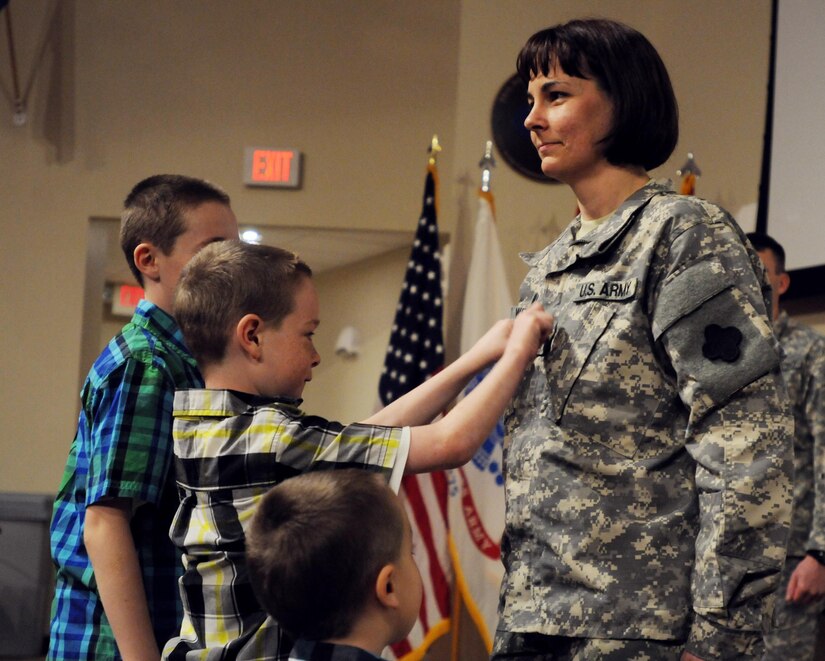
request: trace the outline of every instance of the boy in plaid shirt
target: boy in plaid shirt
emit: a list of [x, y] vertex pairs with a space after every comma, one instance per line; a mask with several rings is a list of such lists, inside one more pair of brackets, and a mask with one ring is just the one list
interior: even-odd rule
[[183, 265], [206, 243], [238, 236], [237, 222], [225, 193], [205, 181], [177, 175], [156, 175], [139, 182], [126, 198], [121, 227], [121, 244], [132, 271], [146, 292], [129, 324], [108, 344], [92, 367], [82, 390], [82, 409], [55, 505], [50, 530], [52, 555], [57, 568], [48, 658], [61, 660], [158, 659], [162, 644], [179, 629], [181, 614], [176, 582], [182, 571], [176, 551], [167, 536], [177, 502], [172, 473], [172, 404], [175, 388], [200, 386], [202, 378], [171, 314], [173, 292]]
[[[169, 641], [163, 655], [171, 659], [286, 659], [291, 646], [277, 624], [263, 610], [254, 596], [244, 554], [246, 529], [260, 499], [273, 486], [290, 477], [315, 470], [354, 467], [381, 474], [396, 491], [403, 474], [455, 467], [468, 461], [496, 423], [553, 322], [537, 305], [527, 310], [514, 321], [500, 321], [470, 351], [417, 388], [361, 423], [345, 425], [305, 414], [298, 408], [303, 390], [320, 358], [311, 340], [320, 320], [318, 299], [308, 266], [287, 250], [232, 241], [208, 246], [186, 267], [175, 296], [175, 315], [204, 376], [206, 388], [180, 391], [175, 396], [174, 448], [181, 501], [170, 535], [183, 552], [185, 573], [180, 585], [185, 615], [180, 637]], [[455, 398], [473, 375], [497, 359], [496, 365], [476, 389], [439, 421], [429, 424]]]

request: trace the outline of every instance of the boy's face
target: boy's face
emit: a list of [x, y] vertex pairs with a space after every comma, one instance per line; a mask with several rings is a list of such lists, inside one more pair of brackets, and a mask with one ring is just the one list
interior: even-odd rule
[[283, 319], [277, 327], [270, 324], [266, 325], [261, 333], [263, 345], [263, 359], [268, 363], [266, 383], [261, 385], [259, 394], [272, 397], [283, 396], [297, 399], [301, 397], [306, 382], [312, 379], [312, 369], [320, 363], [320, 356], [314, 347], [313, 336], [319, 324], [319, 301], [312, 279], [304, 276], [296, 289], [293, 311]]
[[397, 505], [404, 524], [404, 536], [402, 542], [400, 557], [397, 562], [397, 572], [395, 577], [397, 593], [402, 602], [400, 611], [401, 619], [400, 625], [396, 640], [401, 640], [406, 637], [414, 625], [420, 611], [423, 595], [423, 590], [421, 576], [413, 554], [412, 535], [409, 521], [400, 499], [396, 497]]
[[164, 309], [171, 310], [175, 290], [183, 268], [195, 254], [208, 244], [218, 241], [238, 238], [238, 226], [236, 218], [230, 207], [219, 202], [209, 201], [184, 211], [183, 216], [186, 226], [185, 232], [178, 236], [172, 249], [168, 255], [158, 251], [156, 255], [160, 285], [168, 306], [159, 305]]

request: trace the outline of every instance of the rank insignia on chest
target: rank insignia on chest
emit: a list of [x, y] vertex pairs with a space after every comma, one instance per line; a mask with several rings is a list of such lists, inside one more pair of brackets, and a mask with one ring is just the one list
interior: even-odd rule
[[702, 348], [702, 352], [705, 357], [711, 361], [720, 360], [730, 363], [736, 362], [740, 355], [740, 347], [743, 336], [740, 330], [734, 327], [722, 327], [716, 324], [710, 324], [704, 329], [705, 341]]
[[578, 285], [575, 300], [577, 302], [593, 300], [621, 301], [631, 299], [635, 296], [638, 282], [636, 278], [626, 280], [584, 281]]

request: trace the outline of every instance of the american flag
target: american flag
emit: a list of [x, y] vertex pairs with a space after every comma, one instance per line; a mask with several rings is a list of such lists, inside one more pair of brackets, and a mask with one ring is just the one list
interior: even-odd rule
[[[416, 387], [442, 367], [444, 358], [442, 321], [443, 309], [439, 244], [436, 204], [437, 186], [437, 171], [434, 163], [429, 166], [425, 184], [423, 206], [410, 256], [379, 383], [379, 398], [384, 406]], [[424, 596], [418, 620], [407, 639], [391, 647], [396, 659], [420, 659], [431, 643], [449, 630], [451, 573], [447, 537], [447, 479], [443, 471], [417, 476], [404, 476], [401, 493], [412, 526], [414, 547], [419, 550], [416, 557], [424, 584]]]

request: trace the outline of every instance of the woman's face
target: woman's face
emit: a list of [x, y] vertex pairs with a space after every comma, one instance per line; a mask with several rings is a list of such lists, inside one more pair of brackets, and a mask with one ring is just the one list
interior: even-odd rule
[[607, 163], [600, 142], [610, 133], [612, 126], [612, 102], [593, 80], [569, 76], [555, 64], [548, 76], [539, 74], [528, 83], [528, 100], [531, 110], [524, 122], [541, 159], [541, 167], [544, 174], [563, 182], [570, 184], [597, 173]]

